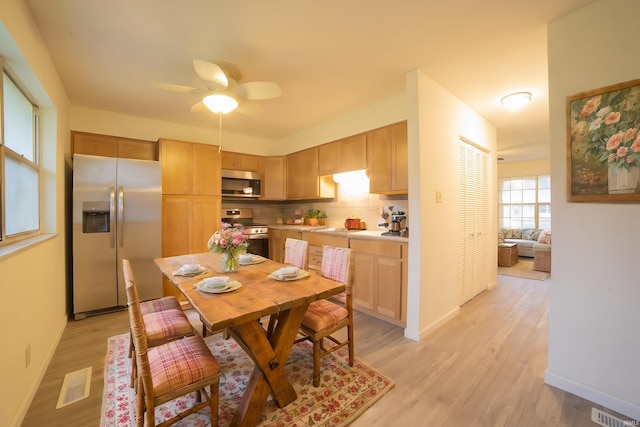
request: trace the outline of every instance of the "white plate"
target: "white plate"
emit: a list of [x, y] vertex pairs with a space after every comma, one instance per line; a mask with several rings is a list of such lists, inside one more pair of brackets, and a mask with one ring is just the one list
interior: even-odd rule
[[204, 279], [203, 282], [203, 286], [206, 287], [216, 288], [220, 285], [224, 284], [225, 283], [229, 280], [229, 277], [225, 276], [215, 276], [213, 277], [209, 277]]
[[252, 257], [247, 260], [240, 259], [239, 262], [240, 265], [247, 265], [258, 264], [266, 261], [266, 258], [263, 257], [258, 255], [253, 255]]
[[241, 282], [235, 281], [228, 281], [225, 283], [220, 285], [216, 288], [212, 288], [207, 286], [203, 286], [204, 282], [199, 282], [195, 287], [200, 291], [208, 293], [216, 294], [230, 292], [236, 290], [242, 286]]
[[180, 276], [189, 277], [196, 276], [203, 273], [203, 272], [207, 271], [207, 268], [203, 266], [199, 266], [198, 270], [192, 271], [184, 271], [183, 272], [182, 267], [176, 270], [173, 274], [175, 276]]
[[270, 274], [268, 277], [274, 280], [281, 281], [293, 281], [301, 279], [309, 276], [311, 274], [307, 271], [299, 269], [296, 275], [284, 275], [284, 276], [278, 273], [281, 270], [278, 270]]
[[183, 264], [179, 269], [180, 272], [186, 274], [192, 274], [196, 273], [202, 269], [202, 266], [198, 264]]

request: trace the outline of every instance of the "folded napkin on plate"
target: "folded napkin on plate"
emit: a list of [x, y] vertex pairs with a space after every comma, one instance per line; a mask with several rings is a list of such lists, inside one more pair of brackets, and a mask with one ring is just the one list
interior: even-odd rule
[[269, 275], [270, 278], [276, 280], [295, 280], [303, 278], [308, 276], [310, 272], [294, 267], [284, 267], [280, 269], [273, 272]]
[[185, 272], [179, 269], [174, 271], [172, 274], [174, 276], [178, 276], [191, 277], [203, 274], [209, 271], [208, 269], [203, 267], [203, 268], [197, 271], [193, 272]]

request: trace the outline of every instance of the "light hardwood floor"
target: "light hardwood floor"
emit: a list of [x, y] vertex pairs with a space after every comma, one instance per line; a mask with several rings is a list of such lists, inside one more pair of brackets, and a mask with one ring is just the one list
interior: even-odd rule
[[[403, 329], [359, 313], [355, 317], [356, 357], [392, 379], [396, 386], [354, 422], [353, 427], [390, 426], [580, 426], [597, 425], [590, 420], [592, 407], [597, 407], [624, 420], [628, 418], [570, 394], [544, 384], [543, 378], [547, 362], [548, 311], [550, 282], [498, 276], [498, 286], [492, 291], [484, 292], [462, 307], [459, 315], [421, 342], [415, 342], [403, 337]], [[128, 317], [125, 311], [76, 321], [70, 321], [22, 426], [99, 426], [103, 384], [103, 372], [107, 337], [128, 331]], [[91, 397], [64, 408], [54, 409], [65, 373], [93, 366]], [[196, 324], [197, 316], [189, 315]]]

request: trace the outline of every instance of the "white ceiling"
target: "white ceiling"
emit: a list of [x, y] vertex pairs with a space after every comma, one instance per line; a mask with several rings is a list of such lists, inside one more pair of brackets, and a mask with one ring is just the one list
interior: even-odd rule
[[[202, 127], [218, 127], [213, 113], [192, 113], [189, 108], [199, 100], [199, 94], [163, 91], [152, 85], [151, 81], [203, 88], [191, 65], [194, 58], [212, 61], [221, 60], [237, 64], [244, 72], [243, 81], [277, 81], [284, 95], [277, 99], [258, 101], [264, 110], [254, 117], [233, 112], [224, 117], [226, 131], [277, 140], [404, 91], [406, 72], [420, 68], [498, 128], [498, 156], [510, 161], [549, 157], [546, 37], [546, 22], [589, 4], [595, 0], [401, 0], [327, 0], [319, 2], [304, 0], [226, 0], [26, 0], [53, 58], [72, 105], [81, 106]], [[499, 99], [510, 91], [533, 91], [533, 102], [522, 112], [507, 112], [499, 107]]]

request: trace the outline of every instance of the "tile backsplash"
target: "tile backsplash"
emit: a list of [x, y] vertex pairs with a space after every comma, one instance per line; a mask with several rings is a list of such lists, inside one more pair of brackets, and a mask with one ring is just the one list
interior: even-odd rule
[[[345, 219], [351, 217], [359, 218], [365, 222], [368, 230], [384, 230], [384, 226], [379, 228], [378, 224], [384, 222], [380, 215], [382, 208], [393, 205], [402, 207], [408, 212], [408, 200], [406, 195], [389, 196], [365, 193], [350, 193], [342, 192], [338, 189], [336, 198], [329, 201], [302, 201], [268, 202], [257, 201], [253, 202], [223, 200], [222, 209], [235, 208], [253, 208], [254, 222], [258, 223], [275, 224], [278, 217], [282, 217], [285, 223], [287, 218], [292, 218], [295, 214], [296, 209], [300, 209], [304, 212], [312, 207], [326, 212], [328, 216], [328, 227], [343, 228]], [[407, 218], [407, 227], [411, 219]]]

